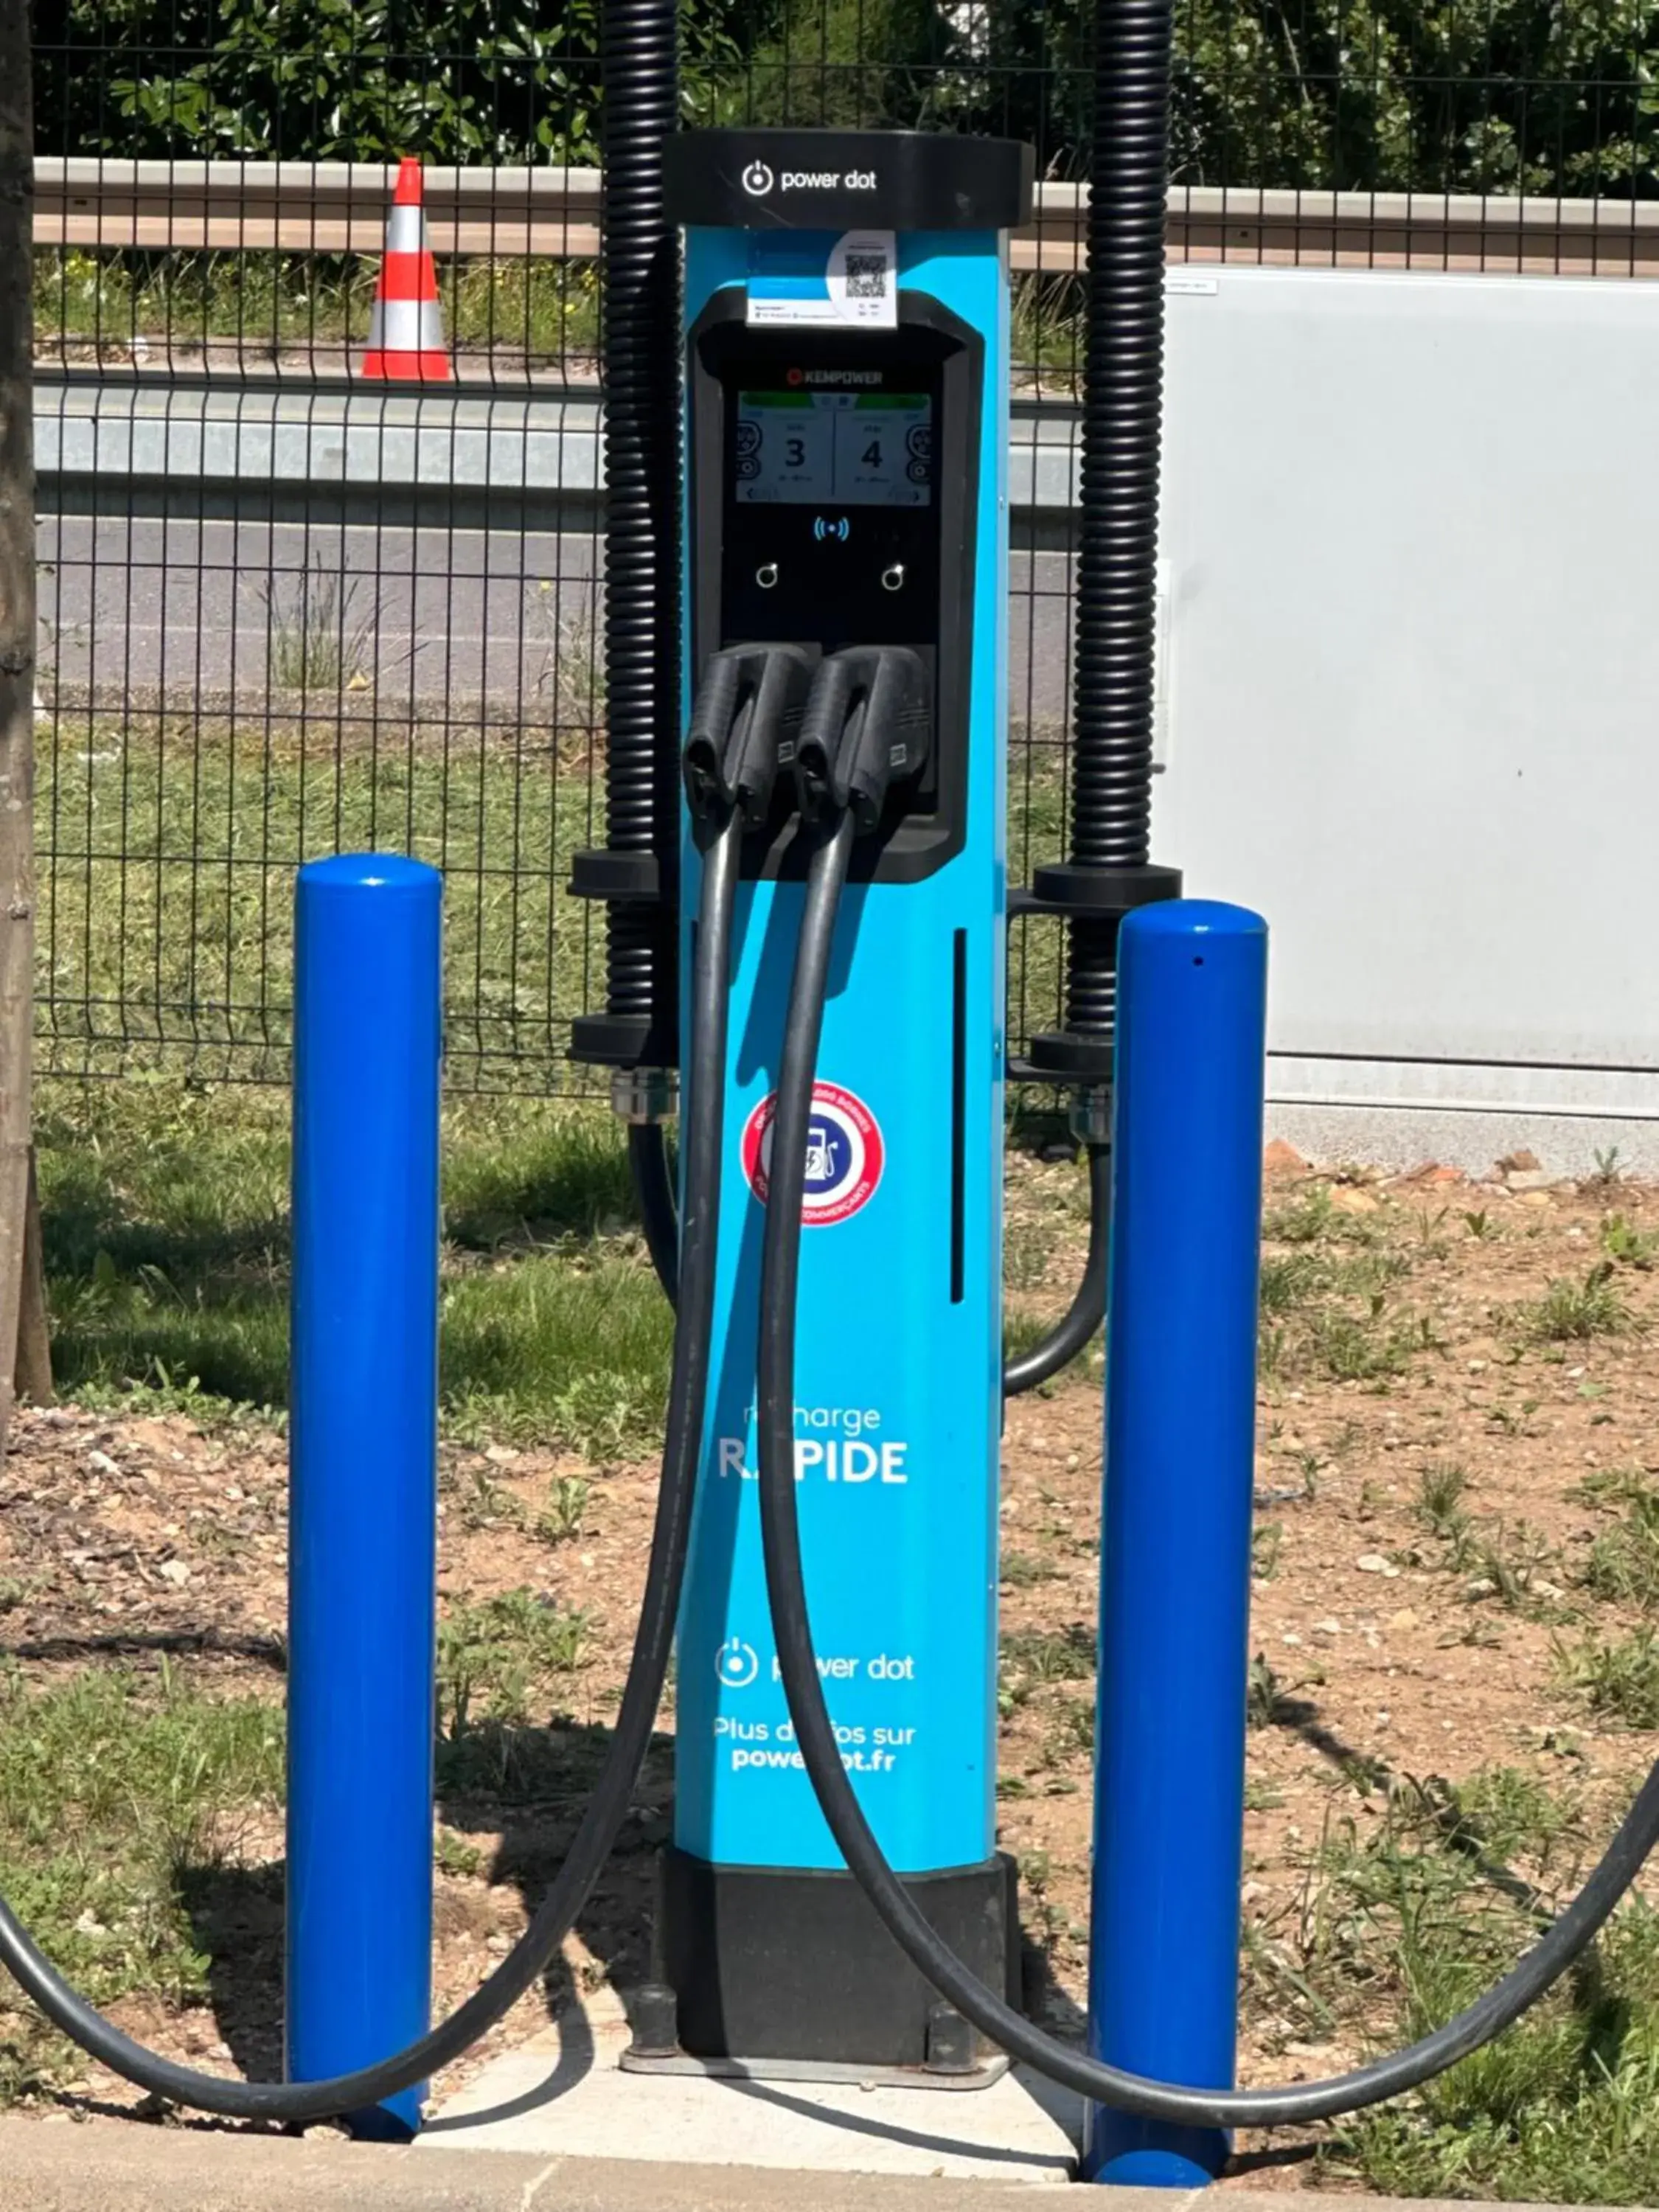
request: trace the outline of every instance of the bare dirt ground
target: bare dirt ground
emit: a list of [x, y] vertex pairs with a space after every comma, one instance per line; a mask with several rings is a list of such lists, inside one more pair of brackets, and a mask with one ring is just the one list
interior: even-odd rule
[[[1308, 1936], [1321, 1844], [1346, 1823], [1359, 1835], [1384, 1814], [1391, 1779], [1432, 1788], [1498, 1765], [1534, 1775], [1581, 1807], [1587, 1838], [1602, 1837], [1658, 1746], [1650, 1734], [1597, 1716], [1560, 1656], [1591, 1626], [1606, 1640], [1640, 1629], [1638, 1607], [1584, 1592], [1584, 1562], [1608, 1524], [1608, 1479], [1659, 1473], [1659, 1277], [1642, 1238], [1659, 1225], [1659, 1193], [1626, 1182], [1548, 1186], [1526, 1164], [1477, 1186], [1442, 1170], [1386, 1182], [1358, 1173], [1317, 1177], [1291, 1160], [1270, 1175], [1267, 1310], [1258, 1433], [1255, 1668], [1244, 1898], [1249, 1930], [1240, 2078], [1283, 2081], [1334, 2070], [1358, 2057], [1369, 2025], [1362, 2006], [1316, 2041], [1288, 1994]], [[61, 1410], [23, 1413], [0, 1490], [0, 1650], [32, 1675], [105, 1660], [187, 1668], [210, 1684], [280, 1697], [285, 1569], [283, 1440], [270, 1433]], [[441, 1597], [448, 1613], [518, 1589], [585, 1617], [578, 1664], [485, 1741], [491, 1758], [461, 1763], [443, 1791], [436, 2001], [446, 2009], [509, 1944], [569, 1834], [623, 1675], [653, 1504], [653, 1468], [584, 1466], [556, 1453], [444, 1448]], [[1074, 2018], [1084, 1985], [1100, 1432], [1098, 1369], [1010, 1407], [1005, 1451], [1001, 1843], [1021, 1860], [1035, 1996], [1054, 2019]], [[127, 2024], [183, 2057], [268, 2072], [277, 2061], [280, 1826], [242, 1840], [248, 1875], [215, 1932], [229, 1958], [210, 2008], [129, 2008]], [[652, 1850], [668, 1831], [669, 1738], [664, 1735], [559, 1984], [526, 2001], [473, 2061], [539, 2027], [571, 1984], [639, 1976]], [[1019, 1299], [1043, 1310], [1066, 1294], [1082, 1237], [1074, 1218], [1055, 1226], [1063, 1170], [1020, 1163], [1010, 1202], [1013, 1237], [1027, 1239]], [[562, 1531], [548, 1526], [547, 1501], [561, 1480], [588, 1486]], [[1424, 1480], [1457, 1469], [1462, 1493], [1435, 1527]], [[1539, 1304], [1554, 1281], [1590, 1298], [1553, 1313], [1569, 1333], [1551, 1334]], [[87, 2094], [125, 2103], [121, 2086], [88, 2074]]]

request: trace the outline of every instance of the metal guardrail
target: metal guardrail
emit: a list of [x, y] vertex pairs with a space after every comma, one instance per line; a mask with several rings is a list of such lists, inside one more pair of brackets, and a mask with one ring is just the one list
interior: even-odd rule
[[[1181, 185], [1169, 195], [1169, 252], [1176, 261], [1632, 276], [1659, 275], [1659, 203], [1389, 192], [1362, 193]], [[35, 165], [36, 244], [92, 249], [374, 253], [380, 252], [396, 165], [356, 162], [246, 162], [38, 157]], [[589, 258], [599, 253], [601, 175], [596, 168], [431, 166], [425, 171], [427, 217], [438, 254]], [[1049, 181], [1039, 185], [1035, 221], [1012, 241], [1016, 270], [1060, 273], [1085, 267], [1086, 187]]]
[[[552, 502], [590, 503], [603, 490], [602, 407], [596, 400], [328, 388], [245, 390], [154, 380], [111, 382], [73, 374], [39, 379], [35, 396], [35, 462], [48, 505], [63, 479], [136, 479], [170, 487], [253, 484], [294, 492], [461, 491], [538, 495]], [[1079, 461], [1075, 409], [1049, 404], [1019, 409], [1011, 437], [1009, 496], [1015, 508], [1067, 510], [1078, 505]]]

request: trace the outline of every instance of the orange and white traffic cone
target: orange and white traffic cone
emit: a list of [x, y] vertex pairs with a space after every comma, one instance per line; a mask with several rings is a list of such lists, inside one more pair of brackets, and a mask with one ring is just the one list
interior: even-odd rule
[[449, 382], [453, 373], [444, 338], [435, 268], [424, 216], [422, 163], [417, 157], [404, 157], [401, 161], [387, 233], [386, 248], [377, 286], [360, 374], [370, 380]]

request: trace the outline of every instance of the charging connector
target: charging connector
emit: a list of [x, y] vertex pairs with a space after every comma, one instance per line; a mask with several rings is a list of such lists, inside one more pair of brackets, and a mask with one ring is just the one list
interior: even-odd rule
[[770, 813], [778, 772], [793, 763], [813, 676], [821, 661], [817, 647], [805, 644], [775, 643], [731, 646], [711, 654], [695, 698], [683, 755], [683, 774], [690, 811], [696, 822], [709, 822], [734, 809], [747, 830], [763, 827]]
[[868, 835], [878, 826], [890, 787], [918, 776], [927, 759], [931, 739], [932, 707], [927, 668], [918, 653], [905, 647], [884, 646], [845, 647], [824, 658], [811, 684], [793, 763], [802, 819], [812, 823], [850, 813], [859, 835]]

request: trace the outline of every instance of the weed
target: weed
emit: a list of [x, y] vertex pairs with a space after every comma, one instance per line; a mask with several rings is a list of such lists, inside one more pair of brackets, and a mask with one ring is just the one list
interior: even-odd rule
[[1489, 1210], [1485, 1207], [1466, 1211], [1462, 1217], [1470, 1236], [1479, 1241], [1485, 1241], [1498, 1235], [1497, 1225]]
[[1580, 1281], [1567, 1278], [1552, 1279], [1540, 1298], [1518, 1309], [1515, 1317], [1522, 1337], [1541, 1342], [1576, 1341], [1626, 1332], [1635, 1325], [1629, 1308], [1614, 1282], [1613, 1262], [1605, 1259], [1593, 1266]]
[[[125, 361], [134, 340], [146, 337], [185, 353], [214, 339], [265, 349], [285, 342], [342, 347], [366, 333], [376, 267], [372, 258], [252, 251], [116, 254], [74, 248], [37, 251], [33, 273], [38, 338], [92, 341], [101, 357]], [[445, 318], [458, 346], [520, 350], [533, 362], [592, 355], [597, 344], [597, 279], [592, 265], [493, 257], [445, 258], [441, 276]]]
[[546, 1505], [535, 1522], [535, 1533], [544, 1541], [553, 1545], [579, 1538], [583, 1532], [591, 1486], [584, 1478], [562, 1475], [549, 1486]]
[[[178, 1410], [205, 1423], [283, 1404], [287, 1390], [289, 1267], [287, 1098], [248, 1085], [213, 1088], [142, 1073], [116, 1086], [42, 1087], [39, 1128], [55, 1370], [66, 1395], [132, 1412]], [[489, 1267], [447, 1260], [440, 1363], [445, 1429], [454, 1437], [563, 1438], [584, 1453], [632, 1451], [653, 1436], [665, 1393], [672, 1320], [632, 1232], [626, 1156], [607, 1118], [533, 1100], [455, 1102], [445, 1114], [445, 1179], [453, 1243], [490, 1257]], [[591, 1240], [578, 1252], [547, 1249], [547, 1241], [568, 1232]], [[626, 1229], [627, 1246], [602, 1240]]]
[[1364, 1316], [1328, 1310], [1315, 1316], [1309, 1331], [1310, 1349], [1321, 1367], [1334, 1381], [1380, 1382], [1403, 1373], [1423, 1341], [1418, 1323], [1387, 1319], [1382, 1292], [1374, 1294]]
[[1092, 1699], [1075, 1695], [1061, 1694], [1054, 1699], [1052, 1721], [1044, 1740], [1044, 1759], [1050, 1765], [1060, 1765], [1079, 1755], [1092, 1753], [1095, 1741], [1095, 1707]]
[[1034, 1894], [1040, 1897], [1047, 1891], [1052, 1869], [1048, 1852], [1042, 1850], [1031, 1850], [1019, 1854], [1018, 1869], [1021, 1881]]
[[1577, 1494], [1605, 1510], [1617, 1510], [1650, 1495], [1651, 1487], [1645, 1470], [1632, 1466], [1592, 1469], [1576, 1486]]
[[1006, 1632], [1000, 1638], [998, 1703], [1004, 1717], [1029, 1701], [1036, 1689], [1066, 1681], [1093, 1679], [1096, 1669], [1096, 1638], [1091, 1628], [1075, 1623], [1060, 1631], [1029, 1630]]
[[1577, 1832], [1577, 1809], [1557, 1797], [1534, 1776], [1511, 1766], [1482, 1768], [1462, 1781], [1447, 1785], [1444, 1831], [1450, 1842], [1471, 1844], [1487, 1857], [1506, 1862], [1519, 1857], [1537, 1867], [1546, 1867], [1557, 1842]]
[[1523, 1612], [1534, 1610], [1541, 1594], [1534, 1587], [1553, 1555], [1543, 1537], [1523, 1522], [1517, 1522], [1511, 1531], [1501, 1518], [1492, 1525], [1492, 1534], [1474, 1536], [1469, 1542], [1466, 1563], [1473, 1567], [1477, 1580], [1475, 1587], [1490, 1584], [1490, 1592], [1505, 1609]]
[[1443, 1205], [1431, 1212], [1425, 1207], [1417, 1211], [1414, 1219], [1415, 1234], [1419, 1246], [1425, 1255], [1436, 1259], [1446, 1257], [1448, 1247], [1441, 1232], [1449, 1216], [1449, 1208]]
[[1310, 1186], [1285, 1205], [1273, 1209], [1264, 1218], [1262, 1234], [1267, 1241], [1295, 1244], [1316, 1243], [1333, 1225], [1336, 1215], [1329, 1186], [1321, 1183]]
[[1247, 1695], [1247, 1726], [1256, 1729], [1276, 1723], [1283, 1716], [1286, 1693], [1277, 1674], [1261, 1653], [1253, 1656], [1249, 1668]]
[[1645, 1626], [1624, 1638], [1607, 1641], [1591, 1632], [1572, 1646], [1557, 1643], [1554, 1656], [1560, 1677], [1595, 1711], [1638, 1730], [1659, 1728], [1659, 1634]]
[[1523, 1401], [1520, 1411], [1507, 1406], [1493, 1406], [1488, 1408], [1486, 1416], [1488, 1425], [1498, 1433], [1515, 1437], [1523, 1437], [1531, 1433], [1527, 1425], [1531, 1412], [1535, 1409], [1535, 1401]]
[[459, 1517], [462, 1526], [471, 1532], [501, 1527], [516, 1528], [524, 1525], [524, 1509], [515, 1496], [491, 1477], [486, 1467], [474, 1466], [468, 1468], [455, 1486]]
[[1026, 1553], [1010, 1552], [1003, 1554], [1000, 1569], [1000, 1581], [1003, 1586], [1012, 1589], [1027, 1588], [1057, 1578], [1060, 1571], [1048, 1561]]
[[341, 690], [365, 681], [375, 626], [374, 614], [355, 615], [353, 610], [362, 580], [325, 568], [320, 552], [292, 580], [272, 578], [262, 591], [267, 610], [267, 653], [270, 684], [276, 689], [302, 692]]
[[535, 679], [535, 688], [558, 736], [576, 733], [590, 744], [605, 728], [608, 695], [602, 634], [591, 584], [583, 605], [574, 612], [561, 612], [562, 592], [571, 588], [545, 579], [538, 580], [531, 608], [546, 640], [543, 665]]
[[1641, 1231], [1622, 1212], [1605, 1216], [1601, 1225], [1601, 1241], [1603, 1251], [1610, 1260], [1645, 1272], [1650, 1270], [1659, 1258], [1659, 1232]]
[[1620, 1163], [1620, 1147], [1615, 1144], [1604, 1150], [1597, 1149], [1593, 1152], [1594, 1174], [1587, 1182], [1587, 1187], [1609, 1190], [1616, 1188], [1623, 1182], [1623, 1170]]
[[1596, 1597], [1645, 1607], [1659, 1605], [1659, 1493], [1644, 1487], [1629, 1494], [1623, 1515], [1614, 1525], [1598, 1534], [1590, 1549], [1582, 1576], [1583, 1585]]
[[1271, 1581], [1277, 1573], [1284, 1533], [1282, 1524], [1275, 1522], [1257, 1524], [1252, 1530], [1251, 1552], [1252, 1578], [1261, 1581]]
[[1004, 1241], [1004, 1284], [1014, 1291], [1031, 1290], [1043, 1283], [1054, 1244], [1051, 1226], [1041, 1219], [1011, 1223]]
[[1096, 1639], [1093, 1629], [1078, 1622], [1058, 1631], [1039, 1629], [1006, 1632], [1000, 1640], [1002, 1665], [1015, 1668], [1034, 1682], [1047, 1683], [1092, 1678], [1096, 1668]]
[[1328, 1287], [1329, 1272], [1315, 1255], [1304, 1250], [1288, 1254], [1264, 1255], [1261, 1264], [1258, 1308], [1263, 1316], [1279, 1316], [1294, 1311]]
[[464, 1601], [453, 1607], [440, 1626], [438, 1642], [438, 1723], [441, 1737], [453, 1744], [477, 1722], [520, 1725], [531, 1719], [532, 1697], [555, 1677], [569, 1673], [584, 1663], [588, 1629], [586, 1614], [562, 1607], [521, 1587], [476, 1603]]
[[[1659, 2153], [1651, 2118], [1659, 2093], [1659, 1920], [1649, 1906], [1627, 1905], [1599, 1940], [1594, 1969], [1567, 1979], [1509, 2033], [1427, 2087], [1411, 2110], [1380, 2109], [1352, 2123], [1344, 2154], [1373, 2190], [1409, 2197], [1455, 2196], [1612, 2203], [1650, 2201], [1659, 2179]], [[1446, 2016], [1470, 1996], [1489, 1969], [1500, 1939], [1482, 1930], [1480, 1937], [1414, 1960], [1407, 2030]], [[1518, 1914], [1500, 1923], [1494, 1913], [1488, 1924], [1525, 1940]]]
[[1443, 1540], [1453, 1537], [1467, 1522], [1460, 1506], [1468, 1482], [1466, 1470], [1453, 1462], [1431, 1462], [1420, 1472], [1415, 1511], [1432, 1535]]
[[451, 1876], [472, 1876], [477, 1875], [483, 1864], [483, 1854], [479, 1848], [448, 1827], [440, 1825], [436, 1832], [434, 1849], [434, 1863], [441, 1873]]

